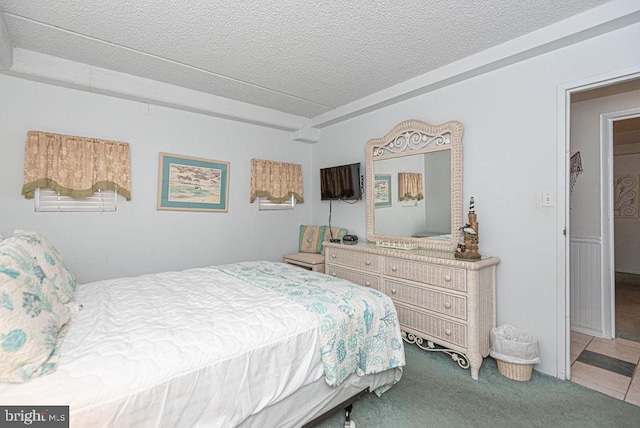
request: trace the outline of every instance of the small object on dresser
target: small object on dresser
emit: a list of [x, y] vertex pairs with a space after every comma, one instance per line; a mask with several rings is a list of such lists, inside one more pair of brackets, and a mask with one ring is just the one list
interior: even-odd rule
[[348, 234], [344, 236], [342, 241], [343, 241], [344, 244], [353, 245], [358, 243], [358, 236], [356, 235]]
[[460, 228], [463, 232], [464, 244], [460, 243], [454, 254], [455, 257], [461, 259], [467, 259], [472, 260], [482, 258], [478, 250], [478, 243], [479, 241], [478, 236], [479, 224], [477, 221], [477, 217], [475, 210], [474, 198], [471, 196], [470, 203], [470, 207], [468, 215], [468, 222]]

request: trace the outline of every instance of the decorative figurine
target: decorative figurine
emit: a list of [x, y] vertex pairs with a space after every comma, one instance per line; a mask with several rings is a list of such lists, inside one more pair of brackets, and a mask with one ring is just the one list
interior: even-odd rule
[[481, 256], [478, 250], [478, 236], [479, 224], [477, 221], [477, 216], [475, 212], [474, 199], [475, 198], [471, 197], [467, 224], [460, 228], [463, 232], [463, 237], [464, 243], [460, 243], [454, 254], [456, 258], [465, 259], [479, 259]]

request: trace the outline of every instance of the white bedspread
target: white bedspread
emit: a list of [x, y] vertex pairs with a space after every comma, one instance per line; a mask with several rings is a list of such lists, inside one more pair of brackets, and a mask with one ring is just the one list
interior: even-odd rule
[[323, 374], [320, 358], [317, 325], [313, 314], [286, 298], [251, 285], [211, 268], [201, 268], [186, 271], [102, 281], [79, 286], [75, 298], [84, 308], [71, 325], [62, 347], [59, 367], [55, 373], [35, 379], [25, 384], [0, 384], [0, 403], [7, 405], [70, 405], [70, 419], [72, 427], [126, 426], [199, 426], [219, 427], [236, 426], [249, 416], [289, 395], [295, 390], [320, 378]]

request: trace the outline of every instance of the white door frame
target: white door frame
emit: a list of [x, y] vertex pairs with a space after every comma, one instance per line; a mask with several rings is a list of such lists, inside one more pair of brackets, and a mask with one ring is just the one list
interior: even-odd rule
[[604, 338], [614, 338], [615, 326], [615, 310], [613, 306], [615, 302], [615, 266], [613, 206], [613, 118], [608, 114], [600, 114], [600, 175], [601, 189], [600, 193], [601, 215], [601, 268], [602, 300], [601, 322]]
[[570, 243], [570, 216], [569, 173], [570, 151], [570, 110], [571, 94], [640, 78], [640, 65], [630, 68], [592, 77], [558, 86], [557, 93], [557, 182], [556, 194], [558, 198], [556, 245], [557, 249], [557, 352], [556, 362], [557, 366], [557, 378], [562, 379], [570, 379]]

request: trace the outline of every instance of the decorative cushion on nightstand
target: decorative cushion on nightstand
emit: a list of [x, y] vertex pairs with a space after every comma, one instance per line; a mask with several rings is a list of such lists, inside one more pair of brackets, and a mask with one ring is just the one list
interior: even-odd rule
[[288, 254], [284, 256], [284, 262], [300, 266], [318, 272], [324, 272], [324, 265], [325, 261], [323, 244], [330, 241], [333, 234], [333, 239], [341, 240], [347, 232], [347, 230], [339, 227], [333, 227], [329, 230], [328, 226], [311, 226], [301, 225], [300, 228], [298, 253]]
[[304, 253], [314, 253], [319, 254], [322, 250], [322, 244], [325, 232], [325, 226], [312, 226], [300, 225], [299, 242], [299, 246], [298, 251]]

